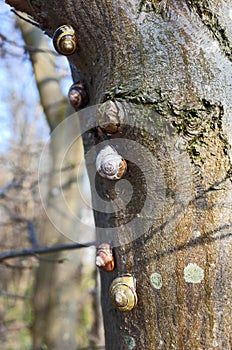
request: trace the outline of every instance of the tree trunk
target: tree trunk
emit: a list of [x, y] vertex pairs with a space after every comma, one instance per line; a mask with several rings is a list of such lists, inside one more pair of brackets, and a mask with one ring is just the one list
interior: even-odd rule
[[[97, 179], [96, 189], [102, 198], [114, 199], [114, 205], [120, 208], [111, 215], [95, 210], [96, 227], [99, 241], [110, 238], [113, 242], [117, 268], [113, 273], [102, 273], [102, 303], [105, 325], [106, 349], [228, 349], [232, 347], [231, 313], [232, 309], [231, 290], [231, 225], [232, 221], [231, 160], [232, 123], [231, 119], [232, 97], [231, 79], [232, 75], [231, 57], [232, 39], [231, 8], [229, 0], [163, 1], [139, 1], [133, 0], [96, 1], [55, 1], [28, 6], [27, 1], [20, 9], [29, 12], [50, 36], [60, 24], [67, 23], [73, 25], [79, 39], [79, 49], [70, 59], [74, 79], [84, 77], [88, 86], [91, 105], [108, 100], [124, 103], [113, 106], [122, 114], [121, 124], [126, 124], [114, 138], [106, 136], [128, 158], [128, 170], [125, 178], [131, 185], [122, 186], [121, 192], [132, 189], [132, 195], [127, 206], [115, 199], [114, 183]], [[109, 287], [114, 277], [123, 273], [130, 273], [136, 278], [138, 303], [132, 311], [123, 313], [113, 308], [109, 296]], [[83, 135], [86, 151], [94, 147], [98, 153], [97, 145], [101, 140], [92, 127], [92, 132]], [[79, 117], [86, 120], [94, 114], [87, 110]], [[89, 159], [89, 174], [92, 179], [93, 168]], [[17, 6], [17, 1], [8, 1], [13, 5]], [[91, 188], [95, 194], [95, 181]], [[94, 206], [97, 200], [93, 197]]]

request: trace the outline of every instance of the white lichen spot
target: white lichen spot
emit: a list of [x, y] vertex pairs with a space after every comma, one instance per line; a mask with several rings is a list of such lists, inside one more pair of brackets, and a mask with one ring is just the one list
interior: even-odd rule
[[154, 272], [156, 273], [152, 273], [150, 276], [150, 280], [152, 285], [155, 289], [161, 289], [162, 285], [162, 276], [158, 273]]
[[132, 337], [128, 335], [125, 335], [124, 338], [125, 342], [128, 347], [129, 350], [133, 350], [135, 348], [136, 342], [135, 344], [135, 339]]
[[190, 263], [185, 267], [184, 272], [184, 278], [187, 283], [199, 283], [203, 280], [204, 276], [204, 270], [196, 264], [194, 263]]
[[201, 236], [201, 232], [197, 230], [193, 232], [195, 238], [199, 238]]

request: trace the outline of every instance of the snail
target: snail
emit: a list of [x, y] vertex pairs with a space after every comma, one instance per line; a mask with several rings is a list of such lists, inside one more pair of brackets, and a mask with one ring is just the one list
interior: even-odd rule
[[101, 269], [107, 272], [114, 270], [114, 258], [111, 247], [109, 243], [103, 243], [97, 248], [96, 255], [96, 266]]
[[98, 124], [99, 126], [105, 133], [110, 135], [118, 132], [122, 130], [122, 127], [123, 119], [125, 112], [123, 108], [123, 104], [117, 101], [116, 102], [112, 101], [106, 101], [98, 107], [96, 118], [98, 120]]
[[117, 180], [123, 177], [127, 169], [127, 164], [126, 162], [118, 152], [111, 146], [107, 145], [101, 150], [97, 156], [96, 161], [96, 167], [97, 171], [101, 177], [111, 180]]
[[115, 308], [122, 312], [124, 312], [129, 311], [133, 309], [137, 303], [136, 285], [136, 281], [134, 277], [133, 276], [129, 274], [125, 274], [114, 279], [110, 286], [110, 293], [111, 301]]
[[69, 101], [73, 108], [82, 108], [86, 106], [88, 104], [89, 100], [88, 94], [86, 86], [84, 82], [80, 80], [81, 81], [74, 82], [71, 86], [68, 93], [68, 97]]
[[63, 25], [56, 29], [56, 30], [53, 36], [53, 44], [57, 52], [61, 54], [66, 56], [71, 55], [77, 50], [77, 38], [75, 32], [75, 31], [71, 25]]

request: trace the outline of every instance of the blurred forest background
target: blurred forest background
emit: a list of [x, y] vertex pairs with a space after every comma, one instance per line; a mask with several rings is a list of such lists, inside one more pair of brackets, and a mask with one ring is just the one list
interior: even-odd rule
[[[1, 252], [58, 244], [73, 243], [52, 226], [42, 207], [38, 187], [38, 165], [43, 147], [50, 134], [60, 122], [73, 112], [67, 102], [67, 92], [72, 82], [67, 60], [54, 52], [50, 39], [37, 29], [11, 12], [10, 7], [0, 0], [0, 75], [1, 79], [0, 98], [0, 161], [1, 165], [0, 182], [0, 238]], [[14, 258], [2, 261], [0, 265], [0, 350], [58, 349], [103, 349], [103, 335], [101, 315], [99, 307], [99, 286], [98, 275], [94, 266], [95, 246], [83, 249], [66, 251], [38, 256]], [[65, 189], [67, 198], [74, 211], [85, 220], [93, 221], [91, 208], [80, 203], [77, 194], [73, 195], [73, 186], [76, 186], [77, 165], [79, 169], [78, 178], [79, 186], [85, 187], [85, 195], [90, 198], [82, 156], [82, 146], [79, 139], [67, 161], [67, 169], [65, 179], [70, 185]], [[59, 195], [53, 195], [57, 177], [52, 168], [51, 171], [43, 174], [50, 202], [59, 201]], [[82, 232], [75, 221], [70, 229], [77, 231], [81, 241], [94, 240], [94, 230], [90, 228], [89, 232]], [[57, 145], [56, 141], [51, 147], [54, 164], [59, 157], [59, 148], [63, 147], [61, 139]]]

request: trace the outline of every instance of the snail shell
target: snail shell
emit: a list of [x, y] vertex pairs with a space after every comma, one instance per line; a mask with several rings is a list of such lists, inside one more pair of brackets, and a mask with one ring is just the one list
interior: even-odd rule
[[123, 104], [117, 101], [116, 102], [112, 101], [106, 101], [98, 107], [96, 118], [98, 120], [98, 124], [101, 129], [106, 133], [111, 135], [112, 134], [116, 133], [122, 130], [122, 126], [124, 117], [125, 116], [125, 112], [123, 108]]
[[115, 308], [122, 312], [124, 312], [129, 311], [133, 309], [137, 303], [136, 285], [136, 281], [134, 277], [130, 274], [126, 274], [118, 277], [113, 281], [110, 287], [110, 293], [111, 301]]
[[71, 85], [71, 86], [68, 93], [68, 97], [69, 101], [73, 108], [82, 108], [86, 106], [88, 104], [89, 100], [87, 89], [85, 83], [82, 81], [78, 81]]
[[53, 44], [57, 52], [61, 54], [66, 56], [71, 55], [76, 51], [77, 47], [77, 38], [75, 32], [75, 31], [71, 25], [63, 25], [56, 29], [56, 30], [53, 36]]
[[114, 270], [114, 258], [111, 247], [109, 243], [103, 243], [97, 248], [96, 257], [96, 266], [101, 269], [107, 272]]
[[100, 151], [96, 159], [96, 168], [98, 173], [104, 178], [111, 180], [117, 180], [123, 177], [127, 169], [127, 164], [125, 160], [117, 152], [113, 147], [107, 145]]

